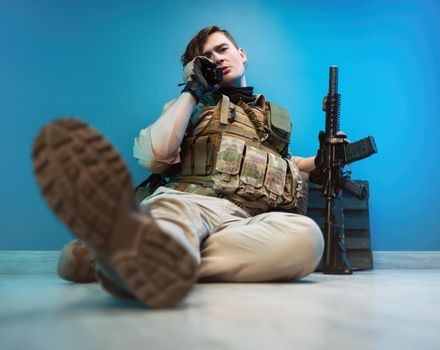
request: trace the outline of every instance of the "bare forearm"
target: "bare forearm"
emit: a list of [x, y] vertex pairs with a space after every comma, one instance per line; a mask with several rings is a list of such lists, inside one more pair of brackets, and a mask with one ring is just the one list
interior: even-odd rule
[[185, 92], [180, 95], [169, 109], [165, 111], [155, 123], [151, 125], [151, 140], [152, 150], [155, 156], [159, 159], [165, 159], [177, 152], [180, 146], [192, 113], [196, 103], [194, 97], [189, 93]]
[[298, 167], [300, 171], [306, 172], [308, 173], [314, 170], [315, 169], [315, 165], [314, 160], [315, 160], [315, 156], [309, 157], [302, 157], [294, 156], [293, 155], [292, 160]]

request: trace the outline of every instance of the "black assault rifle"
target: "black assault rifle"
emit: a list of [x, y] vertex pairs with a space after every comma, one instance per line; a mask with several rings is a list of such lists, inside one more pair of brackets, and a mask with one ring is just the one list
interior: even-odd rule
[[[326, 113], [325, 132], [320, 131], [319, 136], [320, 147], [315, 161], [316, 169], [310, 173], [310, 181], [322, 185], [322, 193], [325, 198], [325, 221], [324, 232], [325, 248], [323, 256], [323, 274], [352, 274], [352, 267], [347, 256], [345, 241], [343, 209], [341, 204], [342, 198], [342, 187], [362, 199], [366, 196], [366, 187], [355, 183], [350, 180], [350, 171], [344, 172], [344, 167], [348, 164], [367, 157], [377, 152], [374, 138], [370, 136], [353, 143], [347, 143], [345, 134], [338, 133], [340, 125], [340, 100], [341, 96], [338, 92], [338, 70], [337, 66], [330, 66], [329, 91], [323, 102], [323, 109]], [[329, 141], [334, 138], [342, 139], [342, 143], [334, 144]]]

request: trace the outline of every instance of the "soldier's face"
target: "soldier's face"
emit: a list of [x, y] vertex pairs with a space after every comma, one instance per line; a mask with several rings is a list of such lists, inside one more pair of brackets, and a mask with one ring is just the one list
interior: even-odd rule
[[204, 46], [203, 55], [211, 59], [216, 63], [218, 67], [222, 68], [223, 76], [223, 81], [218, 85], [222, 85], [238, 87], [242, 87], [246, 86], [246, 82], [244, 74], [245, 72], [244, 64], [247, 60], [246, 54], [242, 48], [237, 49], [231, 41], [221, 32], [215, 32], [209, 36]]

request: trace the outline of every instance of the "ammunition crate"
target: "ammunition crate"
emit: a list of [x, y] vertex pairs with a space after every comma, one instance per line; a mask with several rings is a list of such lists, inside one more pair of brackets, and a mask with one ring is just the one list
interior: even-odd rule
[[[370, 234], [369, 209], [368, 203], [369, 193], [369, 185], [368, 181], [363, 181], [357, 180], [353, 182], [366, 186], [367, 192], [365, 199], [361, 200], [354, 195], [347, 191], [343, 190], [342, 203], [344, 219], [346, 245], [348, 258], [352, 266], [353, 270], [373, 269], [373, 261]], [[313, 219], [323, 231], [325, 219], [325, 199], [322, 194], [320, 185], [309, 183], [308, 205], [307, 210], [307, 216]], [[321, 261], [316, 271], [322, 271], [322, 261]]]

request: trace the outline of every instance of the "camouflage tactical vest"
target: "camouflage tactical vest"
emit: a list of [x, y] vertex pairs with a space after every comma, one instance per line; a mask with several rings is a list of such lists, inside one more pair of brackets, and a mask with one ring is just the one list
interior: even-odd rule
[[[264, 109], [246, 104], [241, 101], [237, 104], [231, 103], [226, 95], [219, 95], [216, 101], [198, 107], [193, 116], [181, 146], [181, 169], [166, 186], [182, 191], [199, 194], [227, 198], [253, 215], [273, 209], [290, 210], [295, 208], [301, 195], [302, 182], [298, 167], [287, 158], [290, 138], [291, 124], [288, 112], [275, 104], [269, 102], [264, 104]], [[207, 124], [194, 135], [194, 131], [200, 121], [209, 116], [211, 117]]]

